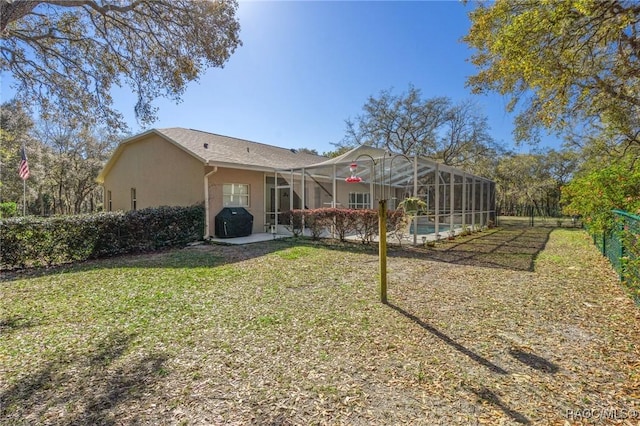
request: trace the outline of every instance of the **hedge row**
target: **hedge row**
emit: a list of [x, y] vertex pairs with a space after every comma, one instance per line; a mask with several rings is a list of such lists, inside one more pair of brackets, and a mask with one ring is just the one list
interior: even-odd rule
[[[321, 209], [298, 210], [290, 210], [280, 214], [282, 221], [289, 224], [287, 228], [296, 235], [300, 235], [304, 226], [310, 232], [313, 239], [318, 239], [327, 229], [332, 229], [338, 238], [343, 242], [348, 235], [356, 235], [363, 243], [368, 244], [378, 235], [378, 211], [374, 209], [354, 209], [320, 208]], [[401, 210], [388, 210], [386, 220], [388, 232], [395, 232], [405, 224], [405, 213]]]
[[163, 207], [124, 212], [112, 212], [95, 214], [44, 218], [25, 217], [0, 220], [0, 269], [8, 269], [20, 267], [52, 265], [95, 258], [108, 257], [121, 254], [137, 253], [184, 245], [202, 238], [204, 230], [204, 205], [198, 205], [189, 207]]

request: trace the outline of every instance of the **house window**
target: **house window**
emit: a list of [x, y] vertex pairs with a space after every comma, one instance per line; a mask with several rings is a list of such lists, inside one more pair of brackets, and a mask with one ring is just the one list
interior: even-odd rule
[[348, 205], [350, 209], [368, 209], [371, 207], [370, 200], [370, 193], [362, 193], [350, 192], [349, 195], [349, 203]]
[[107, 193], [107, 211], [112, 211], [112, 194], [111, 190], [108, 190]]
[[137, 210], [137, 201], [136, 188], [131, 188], [131, 210]]
[[249, 184], [237, 184], [234, 183], [230, 184], [223, 184], [223, 206], [229, 206], [248, 207], [250, 199], [249, 198]]

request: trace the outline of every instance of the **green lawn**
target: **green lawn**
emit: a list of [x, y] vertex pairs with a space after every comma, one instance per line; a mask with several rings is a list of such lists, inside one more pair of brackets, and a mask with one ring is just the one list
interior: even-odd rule
[[581, 230], [512, 226], [481, 233], [429, 248], [389, 248], [389, 305], [380, 304], [377, 292], [377, 250], [359, 245], [333, 245], [278, 240], [243, 247], [208, 246], [93, 262], [54, 270], [5, 275], [0, 285], [0, 418], [3, 422], [37, 424], [415, 424], [455, 424], [572, 423], [584, 409], [640, 410], [640, 311], [621, 289], [614, 273]]

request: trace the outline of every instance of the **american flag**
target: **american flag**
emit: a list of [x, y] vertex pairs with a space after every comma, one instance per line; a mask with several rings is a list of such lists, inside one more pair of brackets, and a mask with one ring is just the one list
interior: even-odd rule
[[18, 171], [19, 173], [19, 177], [24, 180], [28, 179], [30, 175], [30, 173], [27, 159], [26, 152], [24, 146], [21, 149], [21, 160]]

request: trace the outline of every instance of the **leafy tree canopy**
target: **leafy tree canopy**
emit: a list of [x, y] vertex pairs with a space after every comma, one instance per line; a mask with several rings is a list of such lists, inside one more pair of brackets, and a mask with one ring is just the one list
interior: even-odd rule
[[[17, 201], [22, 192], [22, 182], [18, 175], [18, 168], [20, 160], [20, 148], [24, 145], [30, 146], [34, 140], [30, 134], [34, 126], [34, 122], [21, 104], [14, 100], [0, 104], [0, 202], [11, 201]], [[31, 153], [28, 152], [29, 160], [31, 160]]]
[[604, 168], [593, 170], [578, 177], [562, 188], [562, 199], [564, 213], [570, 215], [581, 215], [593, 230], [598, 231], [609, 229], [613, 221], [612, 209], [619, 209], [640, 215], [640, 163], [628, 157], [623, 161], [619, 161]]
[[304, 148], [300, 148], [296, 149], [297, 152], [302, 153], [310, 154], [315, 155], [319, 155], [318, 151], [316, 149], [306, 148], [302, 147]]
[[526, 207], [533, 206], [538, 214], [545, 215], [554, 215], [559, 213], [560, 188], [572, 178], [579, 166], [578, 156], [573, 150], [558, 151], [551, 150], [544, 153], [535, 153], [511, 155], [505, 155], [500, 158], [493, 174], [497, 190], [497, 203], [501, 210], [508, 214], [518, 214]]
[[557, 1], [498, 0], [481, 4], [470, 13], [472, 27], [464, 40], [476, 50], [471, 60], [478, 68], [478, 73], [467, 80], [475, 93], [494, 91], [510, 97], [509, 110], [513, 111], [519, 102], [522, 109], [516, 119], [515, 137], [519, 141], [534, 141], [541, 127], [559, 133], [578, 129], [589, 135], [605, 135], [608, 140], [624, 145], [640, 145], [640, 3], [634, 0], [569, 0]]
[[38, 122], [34, 134], [40, 142], [40, 162], [34, 165], [34, 181], [29, 184], [36, 193], [41, 213], [48, 211], [61, 214], [76, 214], [88, 211], [93, 211], [102, 204], [102, 191], [95, 181], [98, 174], [122, 137], [116, 136], [102, 128], [87, 127], [74, 129], [68, 128], [58, 121]]
[[110, 89], [115, 86], [129, 88], [138, 96], [134, 114], [142, 124], [154, 122], [156, 110], [151, 104], [154, 99], [164, 96], [179, 101], [188, 82], [196, 80], [209, 67], [222, 67], [239, 45], [239, 24], [236, 18], [237, 4], [235, 0], [131, 0], [127, 1], [111, 0], [0, 0], [0, 38], [0, 70], [13, 75], [17, 95], [25, 104], [37, 106], [45, 119], [52, 112], [63, 112], [67, 119], [88, 124], [98, 122], [113, 128], [126, 128], [121, 114], [114, 110]]
[[407, 92], [398, 95], [389, 90], [382, 91], [377, 97], [371, 96], [363, 107], [363, 112], [353, 120], [346, 120], [347, 128], [345, 138], [336, 146], [341, 147], [353, 147], [365, 144], [386, 149], [392, 152], [410, 155], [422, 155], [449, 165], [471, 168], [485, 158], [495, 156], [501, 149], [493, 140], [489, 133], [489, 126], [486, 118], [481, 114], [473, 103], [468, 101], [455, 104], [447, 97], [423, 98], [420, 90], [410, 85]]
[[334, 158], [346, 153], [347, 152], [351, 149], [353, 149], [348, 146], [341, 146], [336, 148], [336, 150], [332, 150], [323, 152], [322, 155], [329, 158]]

